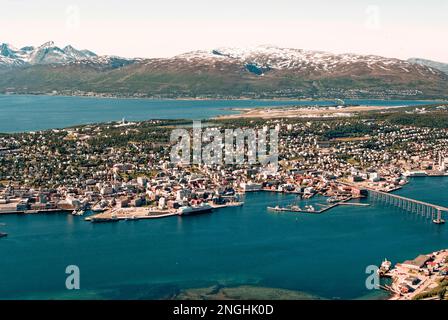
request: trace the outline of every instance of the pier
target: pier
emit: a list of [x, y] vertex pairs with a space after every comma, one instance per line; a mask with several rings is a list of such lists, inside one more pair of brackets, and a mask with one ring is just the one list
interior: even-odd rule
[[293, 207], [267, 207], [268, 210], [278, 212], [291, 212], [302, 213], [317, 214], [321, 214], [339, 205], [339, 203], [337, 203], [323, 208], [319, 210], [311, 210], [313, 209], [308, 210], [300, 209], [302, 208], [291, 206]]
[[348, 202], [353, 199], [355, 198], [351, 197], [350, 197], [348, 198], [340, 201], [331, 205], [326, 206], [319, 210], [306, 210], [302, 209], [297, 206], [293, 206], [281, 207], [277, 206], [275, 207], [267, 207], [267, 209], [271, 211], [282, 212], [291, 212], [302, 213], [321, 214], [334, 208], [341, 205], [352, 206], [369, 206], [369, 204], [360, 203]]
[[374, 200], [382, 201], [386, 204], [397, 207], [409, 212], [415, 213], [424, 217], [428, 219], [432, 219], [433, 222], [437, 224], [442, 224], [446, 221], [443, 220], [443, 213], [448, 212], [448, 208], [442, 206], [429, 203], [401, 196], [372, 189], [367, 189], [369, 196]]

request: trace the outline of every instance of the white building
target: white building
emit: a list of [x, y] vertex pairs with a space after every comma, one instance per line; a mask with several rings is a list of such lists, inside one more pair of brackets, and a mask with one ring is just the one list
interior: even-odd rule
[[262, 185], [260, 184], [249, 182], [247, 183], [242, 183], [241, 182], [240, 187], [246, 192], [260, 191], [262, 189]]

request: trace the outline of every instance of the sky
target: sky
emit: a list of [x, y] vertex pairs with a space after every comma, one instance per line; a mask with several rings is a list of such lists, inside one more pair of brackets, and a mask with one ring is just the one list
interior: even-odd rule
[[89, 49], [99, 54], [111, 54], [129, 57], [168, 57], [194, 50], [208, 50], [221, 47], [249, 47], [268, 44], [283, 47], [343, 53], [373, 54], [404, 59], [420, 57], [448, 63], [448, 0], [409, 1], [403, 0], [314, 0], [310, 1], [294, 0], [156, 0], [5, 0], [0, 0], [0, 42], [10, 43], [17, 47], [32, 45], [36, 46], [51, 40], [61, 47], [70, 44], [79, 49]]

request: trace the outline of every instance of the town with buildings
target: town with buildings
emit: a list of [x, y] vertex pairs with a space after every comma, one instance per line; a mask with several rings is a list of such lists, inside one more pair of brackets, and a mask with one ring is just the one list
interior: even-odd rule
[[[155, 120], [136, 122], [121, 121], [34, 132], [0, 135], [0, 214], [19, 214], [66, 213], [85, 217], [86, 223], [113, 222], [124, 220], [152, 219], [205, 213], [231, 206], [243, 206], [246, 192], [269, 192], [292, 193], [305, 200], [317, 195], [327, 196], [328, 205], [320, 210], [307, 206], [268, 207], [267, 210], [312, 213], [323, 213], [335, 206], [349, 203], [351, 199], [367, 196], [368, 192], [379, 198], [405, 186], [411, 176], [447, 176], [448, 156], [445, 152], [448, 145], [448, 130], [429, 125], [397, 124], [384, 118], [384, 111], [378, 114], [367, 114], [358, 117], [321, 119], [263, 119], [213, 120], [213, 125], [220, 128], [250, 128], [260, 130], [275, 129], [278, 133], [279, 164], [277, 170], [258, 164], [206, 164], [188, 165], [170, 162], [170, 132], [177, 127], [191, 128], [191, 122], [179, 120]], [[384, 274], [394, 280], [384, 288], [393, 293], [392, 299], [439, 298], [446, 288], [446, 250], [420, 257], [413, 261], [399, 264], [390, 272], [388, 264]], [[430, 215], [434, 223], [443, 224], [442, 215], [437, 216], [444, 208], [399, 197], [388, 202], [423, 215]], [[399, 111], [401, 115], [445, 116], [446, 106], [433, 109], [416, 108]]]
[[242, 205], [244, 192], [262, 190], [297, 193], [304, 197], [320, 194], [338, 199], [360, 196], [364, 188], [388, 192], [401, 188], [410, 176], [433, 175], [446, 175], [448, 136], [448, 129], [393, 124], [386, 121], [359, 117], [355, 118], [339, 118], [317, 121], [302, 119], [291, 119], [216, 121], [216, 127], [269, 128], [276, 128], [279, 134], [279, 168], [275, 171], [263, 166], [243, 164], [235, 165], [204, 164], [189, 166], [170, 163], [170, 147], [169, 134], [173, 127], [182, 125], [182, 121], [156, 120], [135, 123], [125, 121], [27, 133], [5, 134], [0, 137], [0, 213], [30, 213], [67, 211], [80, 215], [87, 211], [104, 212], [99, 219], [155, 217], [186, 213], [192, 210], [204, 211], [225, 206]]

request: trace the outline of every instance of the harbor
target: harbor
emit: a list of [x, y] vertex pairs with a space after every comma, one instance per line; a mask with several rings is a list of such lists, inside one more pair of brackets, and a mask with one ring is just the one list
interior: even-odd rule
[[[441, 244], [448, 241], [447, 229], [421, 222], [416, 215], [406, 215], [378, 202], [366, 207], [354, 206], [333, 208], [330, 214], [315, 215], [307, 214], [269, 214], [265, 208], [274, 203], [292, 203], [296, 196], [286, 194], [258, 192], [247, 194], [243, 206], [185, 218], [175, 215], [170, 218], [131, 220], [121, 220], [117, 223], [87, 223], [84, 218], [69, 214], [49, 215], [8, 215], [0, 218], [8, 226], [0, 227], [0, 231], [8, 233], [8, 237], [0, 239], [0, 249], [12, 258], [2, 262], [0, 280], [14, 288], [2, 297], [25, 296], [31, 288], [45, 297], [58, 297], [58, 258], [52, 253], [59, 251], [68, 246], [73, 249], [66, 253], [67, 259], [80, 263], [85, 271], [93, 276], [89, 288], [102, 297], [111, 297], [110, 293], [101, 291], [101, 284], [112, 276], [118, 280], [109, 284], [115, 297], [124, 297], [123, 290], [136, 283], [152, 297], [163, 298], [168, 288], [187, 288], [194, 285], [185, 282], [187, 278], [195, 277], [199, 286], [206, 286], [229, 280], [222, 270], [238, 278], [231, 283], [250, 285], [255, 277], [260, 285], [309, 292], [327, 298], [337, 297], [352, 299], [369, 294], [364, 285], [365, 279], [364, 269], [366, 265], [379, 263], [384, 256], [395, 262], [417, 256], [422, 249], [428, 252], [439, 249]], [[25, 271], [26, 251], [35, 250], [42, 246], [49, 248], [39, 254], [42, 260], [37, 260], [30, 270], [41, 270], [41, 277], [45, 282], [27, 278], [22, 282], [17, 273]], [[87, 297], [91, 291], [81, 290], [75, 293], [77, 297]], [[306, 280], [319, 273], [319, 282], [311, 282]], [[317, 253], [312, 244], [317, 242], [321, 249]], [[197, 272], [198, 261], [205, 266]], [[434, 202], [445, 203], [439, 198], [433, 198]], [[21, 262], [12, 269], [12, 261]], [[99, 270], [109, 269], [107, 276]], [[425, 184], [426, 188], [440, 182]], [[65, 238], [64, 243], [56, 239]], [[317, 196], [314, 201], [322, 201]], [[16, 250], [17, 246], [25, 249]], [[179, 267], [184, 271], [179, 274]], [[165, 284], [162, 288], [157, 283]]]
[[[372, 293], [386, 299], [389, 293], [383, 290], [371, 292], [364, 287], [366, 265], [381, 263], [385, 256], [394, 263], [415, 257], [421, 253], [439, 250], [442, 243], [448, 243], [448, 229], [438, 227], [418, 215], [406, 214], [381, 202], [373, 202], [368, 206], [337, 206], [326, 214], [270, 214], [265, 208], [277, 203], [282, 206], [294, 202], [298, 195], [267, 192], [254, 192], [245, 195], [243, 206], [185, 218], [175, 215], [170, 218], [131, 220], [121, 220], [117, 223], [87, 223], [83, 217], [66, 214], [36, 215], [3, 215], [0, 219], [6, 226], [0, 227], [0, 231], [8, 233], [7, 237], [0, 239], [0, 250], [11, 258], [2, 262], [0, 281], [12, 289], [2, 293], [2, 297], [29, 297], [29, 291], [39, 292], [39, 299], [63, 297], [64, 291], [58, 289], [61, 258], [54, 253], [64, 252], [64, 260], [75, 261], [82, 266], [85, 274], [90, 274], [89, 289], [76, 292], [76, 297], [129, 298], [139, 298], [143, 289], [145, 297], [162, 298], [172, 294], [170, 290], [187, 289], [196, 285], [204, 287], [224, 283], [239, 285], [257, 284], [262, 286], [302, 291], [326, 298], [356, 299]], [[428, 202], [448, 204], [443, 194], [436, 191], [448, 187], [446, 178], [424, 178], [412, 180], [399, 194], [412, 198], [419, 197]], [[39, 257], [31, 267], [33, 276], [18, 276], [25, 273], [30, 250], [39, 252]], [[112, 291], [103, 289], [103, 284], [111, 278], [121, 279], [113, 283]], [[325, 202], [325, 198], [316, 195], [308, 203]], [[192, 278], [197, 279], [193, 284], [186, 281]], [[204, 267], [198, 271], [198, 260]], [[321, 250], [314, 250], [317, 242]], [[319, 281], [309, 281], [318, 276]], [[361, 203], [370, 203], [364, 198]], [[100, 270], [109, 270], [107, 274]]]

